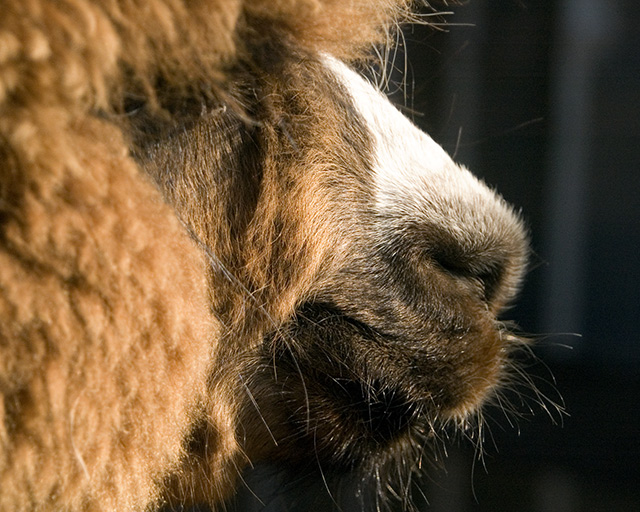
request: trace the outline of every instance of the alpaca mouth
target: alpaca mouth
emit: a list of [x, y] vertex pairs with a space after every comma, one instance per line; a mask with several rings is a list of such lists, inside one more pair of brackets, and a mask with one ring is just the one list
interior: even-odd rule
[[295, 443], [299, 447], [289, 452], [301, 453], [304, 446], [311, 450], [327, 465], [336, 469], [347, 469], [378, 458], [404, 439], [410, 439], [416, 426], [422, 425], [425, 418], [425, 406], [419, 398], [411, 395], [404, 379], [387, 378], [365, 358], [353, 343], [353, 337], [368, 334], [367, 329], [333, 313], [324, 321], [317, 315], [311, 316], [308, 308], [304, 316], [290, 326], [290, 331], [283, 337], [284, 330], [266, 341], [262, 368], [271, 368], [269, 372], [260, 374], [270, 380], [256, 387], [256, 397], [270, 389], [277, 393], [267, 397], [267, 401], [278, 400], [278, 406], [286, 412], [280, 418], [280, 425], [270, 425], [278, 444]]
[[[412, 449], [431, 437], [434, 426], [440, 421], [467, 415], [483, 400], [484, 388], [492, 386], [500, 338], [485, 328], [453, 328], [434, 336], [434, 349], [427, 344], [411, 342], [414, 325], [407, 325], [405, 338], [385, 333], [327, 304], [309, 304], [302, 307], [293, 322], [265, 338], [258, 371], [253, 374], [251, 392], [263, 411], [281, 411], [270, 423], [271, 435], [278, 446], [293, 444], [288, 453], [301, 454], [308, 448], [331, 467], [344, 470], [356, 466], [365, 467], [388, 456]], [[459, 345], [452, 348], [440, 342], [441, 337]], [[472, 351], [489, 343], [489, 350]]]
[[375, 334], [367, 326], [324, 306], [317, 309], [313, 306], [306, 306], [298, 317], [291, 332], [291, 339], [297, 340], [305, 349], [299, 352], [287, 346], [287, 342], [281, 339], [275, 356], [281, 377], [276, 377], [288, 391], [287, 395], [297, 399], [299, 411], [304, 401], [304, 407], [311, 418], [317, 417], [318, 428], [323, 428], [322, 423], [333, 424], [336, 432], [345, 433], [347, 438], [360, 439], [378, 445], [383, 445], [402, 435], [423, 411], [419, 400], [409, 394], [406, 381], [383, 375], [384, 371], [363, 355], [364, 351], [357, 343], [370, 343]]
[[345, 421], [354, 425], [363, 437], [367, 437], [377, 444], [384, 444], [390, 442], [410, 430], [411, 425], [420, 415], [420, 405], [411, 401], [400, 389], [388, 387], [379, 382], [368, 383], [352, 380], [332, 379], [333, 384], [327, 387], [327, 393], [331, 395], [335, 408], [341, 411]]
[[284, 357], [278, 361], [278, 376], [275, 385], [284, 400], [279, 403], [286, 409], [285, 427], [277, 440], [280, 445], [291, 442], [297, 445], [297, 449], [288, 451], [296, 453], [314, 453], [324, 466], [340, 471], [360, 467], [367, 467], [390, 452], [394, 452], [399, 445], [411, 440], [415, 431], [425, 432], [420, 427], [425, 419], [424, 408], [420, 402], [412, 399], [403, 391], [403, 386], [365, 379], [352, 374], [344, 375], [328, 372], [326, 368], [320, 368]]

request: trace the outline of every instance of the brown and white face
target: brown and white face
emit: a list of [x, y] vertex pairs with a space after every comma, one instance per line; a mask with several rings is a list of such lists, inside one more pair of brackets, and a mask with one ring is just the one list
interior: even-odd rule
[[295, 57], [239, 77], [233, 95], [243, 106], [243, 113], [228, 105], [208, 107], [185, 124], [185, 129], [161, 142], [142, 144], [141, 160], [211, 257], [211, 290], [213, 309], [228, 331], [220, 344], [211, 381], [212, 395], [226, 393], [236, 398], [239, 443], [249, 458], [304, 463], [311, 455], [325, 469], [345, 470], [358, 468], [383, 474], [395, 460], [414, 460], [434, 431], [451, 422], [462, 426], [491, 396], [503, 377], [514, 340], [496, 318], [516, 292], [526, 262], [527, 240], [521, 221], [498, 195], [454, 161], [429, 137], [407, 120], [378, 90], [344, 64], [330, 57]]

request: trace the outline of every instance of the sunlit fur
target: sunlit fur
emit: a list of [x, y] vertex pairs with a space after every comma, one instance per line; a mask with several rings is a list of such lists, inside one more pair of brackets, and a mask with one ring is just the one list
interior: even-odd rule
[[402, 0], [146, 0], [141, 2], [96, 0], [0, 0], [0, 413], [0, 510], [137, 511], [201, 502], [220, 503], [233, 493], [243, 467], [267, 459], [292, 467], [317, 466], [325, 478], [352, 473], [376, 493], [378, 506], [397, 498], [409, 509], [410, 478], [431, 460], [440, 458], [441, 440], [456, 430], [482, 444], [483, 406], [490, 401], [505, 403], [499, 387], [525, 377], [511, 356], [522, 343], [497, 318], [518, 289], [527, 259], [527, 238], [521, 221], [497, 194], [450, 159], [438, 145], [409, 122], [378, 91], [352, 70], [370, 55], [390, 55], [411, 2]]

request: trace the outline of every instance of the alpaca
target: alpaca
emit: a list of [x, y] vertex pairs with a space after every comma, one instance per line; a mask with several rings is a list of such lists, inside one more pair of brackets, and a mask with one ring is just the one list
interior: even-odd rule
[[503, 200], [401, 115], [376, 88], [353, 70], [411, 14], [409, 0], [141, 0], [1, 1], [0, 31], [0, 510], [134, 511], [205, 502], [214, 506], [232, 495], [243, 466], [262, 460], [276, 460], [295, 467], [312, 455], [326, 470], [371, 472], [390, 485], [417, 470], [424, 445], [449, 423], [465, 429], [507, 377], [511, 353], [520, 343], [496, 318], [517, 292], [527, 259], [527, 237], [521, 220]]

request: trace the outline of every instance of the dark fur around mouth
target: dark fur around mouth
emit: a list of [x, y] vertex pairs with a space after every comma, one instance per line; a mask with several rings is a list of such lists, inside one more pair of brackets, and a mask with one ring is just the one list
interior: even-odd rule
[[[358, 447], [358, 451], [373, 451], [407, 432], [410, 426], [420, 415], [421, 405], [413, 400], [399, 384], [387, 382], [383, 374], [370, 367], [365, 357], [356, 353], [354, 349], [358, 344], [369, 343], [373, 348], [382, 344], [382, 336], [371, 328], [326, 305], [307, 305], [301, 309], [291, 329], [292, 346], [287, 346], [286, 340], [271, 350], [277, 350], [280, 370], [290, 375], [296, 375], [300, 366], [304, 364], [303, 376], [297, 384], [304, 387], [311, 406], [312, 401], [325, 402], [319, 409], [320, 414], [316, 421], [316, 429], [339, 430], [343, 424], [354, 431], [345, 439], [365, 440], [365, 446]], [[305, 354], [296, 354], [296, 344], [305, 338], [302, 344], [312, 349]]]
[[390, 381], [356, 352], [357, 347], [365, 343], [371, 344], [373, 349], [382, 342], [381, 335], [366, 325], [325, 304], [309, 304], [300, 308], [298, 314], [291, 323], [267, 337], [263, 349], [261, 371], [255, 373], [250, 388], [260, 408], [271, 408], [271, 402], [276, 401], [282, 413], [279, 419], [269, 423], [270, 434], [279, 446], [293, 444], [297, 449], [279, 450], [289, 454], [298, 453], [301, 458], [293, 463], [303, 464], [310, 454], [324, 467], [336, 471], [345, 471], [367, 467], [399, 443], [407, 443], [414, 430], [422, 431], [424, 420], [424, 405], [410, 396], [403, 387]]
[[264, 344], [259, 371], [254, 372], [249, 388], [256, 401], [257, 410], [282, 410], [280, 418], [272, 419], [266, 426], [270, 431], [253, 437], [271, 437], [279, 446], [294, 445], [295, 449], [277, 450], [282, 453], [299, 454], [301, 464], [311, 454], [325, 468], [335, 471], [361, 470], [368, 472], [409, 452], [420, 452], [433, 436], [439, 422], [446, 421], [446, 410], [455, 408], [466, 392], [455, 384], [448, 364], [440, 361], [424, 347], [412, 347], [410, 342], [402, 342], [393, 335], [381, 332], [346, 314], [330, 304], [304, 304], [292, 322], [268, 336]]

